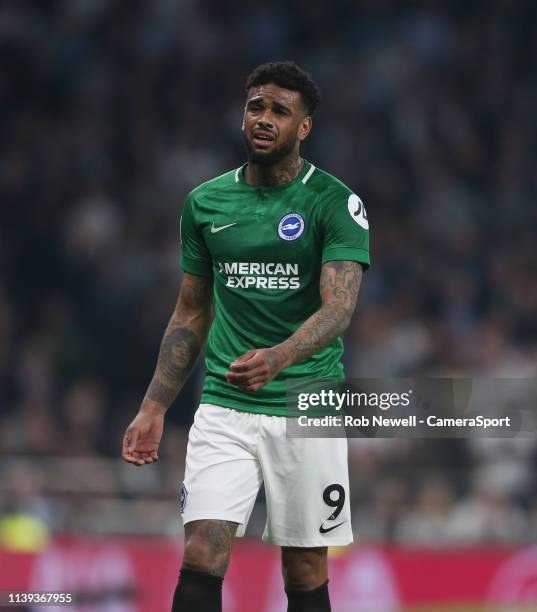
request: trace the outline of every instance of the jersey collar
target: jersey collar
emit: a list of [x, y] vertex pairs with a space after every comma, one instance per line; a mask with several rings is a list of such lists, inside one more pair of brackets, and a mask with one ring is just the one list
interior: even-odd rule
[[244, 175], [246, 163], [239, 167], [235, 172], [235, 181], [245, 187], [257, 190], [265, 190], [273, 192], [286, 189], [301, 182], [304, 184], [309, 180], [315, 169], [315, 166], [308, 161], [304, 159], [304, 166], [295, 178], [284, 185], [273, 187], [251, 185], [247, 183]]

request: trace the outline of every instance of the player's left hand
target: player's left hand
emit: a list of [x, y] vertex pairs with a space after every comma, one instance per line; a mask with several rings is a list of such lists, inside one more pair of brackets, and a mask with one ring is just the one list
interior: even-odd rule
[[236, 385], [243, 390], [250, 392], [255, 392], [272, 380], [284, 369], [285, 365], [283, 356], [274, 348], [266, 348], [264, 349], [252, 349], [243, 354], [230, 364], [230, 370], [226, 374], [226, 378], [228, 382]]

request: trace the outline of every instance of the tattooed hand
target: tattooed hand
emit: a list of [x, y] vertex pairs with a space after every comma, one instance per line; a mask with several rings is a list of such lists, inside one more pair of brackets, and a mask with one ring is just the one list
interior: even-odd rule
[[228, 382], [236, 385], [244, 391], [254, 392], [275, 378], [286, 365], [284, 358], [275, 348], [266, 348], [249, 350], [230, 364], [230, 370], [226, 374], [226, 378]]

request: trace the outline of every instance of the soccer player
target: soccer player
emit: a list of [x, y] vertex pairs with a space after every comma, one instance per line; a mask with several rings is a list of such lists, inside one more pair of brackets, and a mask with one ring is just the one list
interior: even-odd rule
[[312, 128], [312, 115], [319, 101], [318, 88], [310, 76], [291, 61], [260, 65], [248, 76], [242, 129], [247, 152], [247, 164], [194, 188], [185, 201], [181, 222], [183, 280], [178, 300], [163, 338], [155, 372], [137, 416], [128, 427], [123, 442], [123, 459], [138, 466], [157, 461], [165, 413], [183, 386], [207, 338], [206, 359], [207, 373], [200, 402], [189, 437], [180, 506], [185, 527], [185, 545], [182, 566], [173, 602], [173, 611], [220, 611], [222, 584], [234, 538], [243, 534], [261, 483], [265, 484], [268, 515], [263, 540], [281, 547], [282, 567], [289, 612], [329, 612], [327, 546], [352, 543], [348, 487], [347, 442], [344, 438], [286, 438], [286, 420], [299, 414], [286, 409], [285, 384], [299, 378], [343, 378], [341, 333], [347, 328], [355, 308], [363, 270], [369, 266], [368, 220], [361, 200], [343, 183], [300, 157], [300, 146]]

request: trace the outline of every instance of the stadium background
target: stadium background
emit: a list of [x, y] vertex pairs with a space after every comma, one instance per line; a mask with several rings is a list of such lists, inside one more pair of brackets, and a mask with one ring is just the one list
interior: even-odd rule
[[[151, 375], [163, 330], [180, 284], [178, 222], [184, 197], [193, 186], [244, 162], [240, 129], [245, 75], [261, 61], [292, 58], [315, 75], [325, 95], [303, 154], [353, 187], [366, 204], [372, 228], [372, 268], [365, 279], [356, 316], [346, 338], [346, 369], [352, 376], [535, 376], [537, 368], [537, 278], [534, 252], [537, 223], [537, 2], [517, 0], [405, 2], [394, 0], [291, 2], [160, 0], [6, 0], [0, 6], [0, 564], [0, 589], [76, 590], [87, 599], [77, 610], [135, 611], [164, 609], [173, 588], [182, 533], [177, 504], [187, 436], [203, 374], [201, 364], [169, 414], [158, 465], [138, 470], [118, 459], [123, 431], [137, 409]], [[502, 610], [537, 609], [537, 442], [533, 440], [395, 440], [352, 441], [350, 451], [353, 521], [360, 538], [355, 549], [333, 552], [335, 609], [391, 612], [408, 605], [449, 610], [499, 603]], [[228, 610], [282, 610], [276, 552], [253, 541], [238, 546], [225, 593]], [[264, 503], [260, 497], [248, 532], [257, 537], [264, 523]]]

